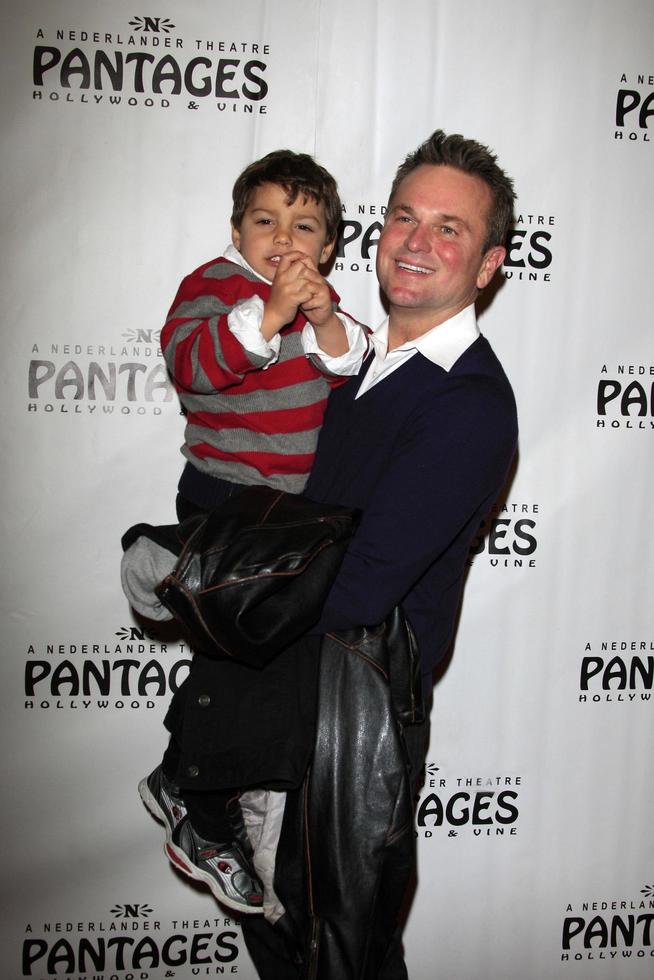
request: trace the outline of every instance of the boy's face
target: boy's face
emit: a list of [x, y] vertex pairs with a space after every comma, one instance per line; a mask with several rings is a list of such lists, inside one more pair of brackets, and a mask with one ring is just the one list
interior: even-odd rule
[[305, 200], [300, 193], [292, 204], [287, 203], [288, 194], [283, 187], [272, 183], [264, 183], [254, 189], [239, 228], [232, 227], [232, 242], [255, 272], [267, 280], [273, 279], [281, 257], [291, 251], [299, 251], [310, 257], [317, 266], [329, 259], [336, 240], [327, 241], [324, 207], [308, 196]]

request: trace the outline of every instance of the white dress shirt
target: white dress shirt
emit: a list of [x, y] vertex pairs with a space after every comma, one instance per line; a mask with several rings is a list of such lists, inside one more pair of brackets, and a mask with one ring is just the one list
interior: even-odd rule
[[389, 352], [388, 343], [389, 319], [385, 319], [379, 327], [367, 338], [374, 350], [374, 357], [363, 379], [356, 397], [360, 397], [376, 384], [386, 378], [418, 352], [448, 372], [467, 348], [480, 336], [474, 304], [471, 304], [462, 311], [413, 340], [408, 341]]

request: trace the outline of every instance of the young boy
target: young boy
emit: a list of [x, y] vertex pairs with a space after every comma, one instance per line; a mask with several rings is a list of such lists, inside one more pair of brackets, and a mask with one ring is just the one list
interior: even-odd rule
[[[318, 270], [332, 254], [342, 209], [333, 177], [307, 155], [281, 149], [246, 167], [233, 188], [232, 244], [221, 257], [208, 262], [183, 280], [160, 336], [164, 355], [187, 416], [183, 453], [188, 458], [178, 486], [177, 511], [179, 520], [210, 510], [247, 485], [261, 484], [292, 492], [301, 492], [309, 475], [330, 387], [357, 372], [366, 349], [366, 337], [358, 324], [337, 310], [338, 298]], [[206, 658], [196, 652], [188, 679], [174, 697], [165, 722], [172, 736], [162, 764], [138, 785], [143, 802], [166, 829], [166, 852], [172, 863], [194, 879], [206, 882], [219, 901], [241, 912], [261, 912], [264, 889], [235, 838], [229, 813], [244, 782], [223, 775], [225, 756], [217, 756], [209, 775], [181, 767], [186, 742], [193, 737], [194, 724], [189, 692], [207, 669]], [[225, 667], [228, 689], [202, 694], [207, 710], [225, 697], [247, 700], [251, 685], [275, 687], [275, 665], [265, 669], [266, 678], [236, 663]], [[281, 719], [288, 704], [274, 708]], [[256, 729], [265, 741], [267, 726]]]

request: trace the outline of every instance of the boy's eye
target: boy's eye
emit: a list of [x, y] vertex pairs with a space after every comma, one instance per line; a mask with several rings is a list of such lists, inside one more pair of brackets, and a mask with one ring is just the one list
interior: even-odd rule
[[263, 225], [268, 225], [272, 223], [270, 218], [261, 218], [257, 219], [255, 223]]
[[313, 226], [312, 226], [305, 224], [298, 224], [298, 229], [302, 231], [313, 232], [314, 230]]

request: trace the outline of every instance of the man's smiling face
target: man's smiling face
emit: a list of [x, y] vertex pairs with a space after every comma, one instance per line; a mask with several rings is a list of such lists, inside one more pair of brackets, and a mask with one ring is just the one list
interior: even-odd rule
[[399, 185], [389, 207], [377, 252], [377, 276], [381, 287], [389, 302], [392, 322], [394, 314], [414, 326], [413, 335], [418, 335], [450, 318], [475, 300], [477, 294], [490, 280], [504, 258], [505, 250], [497, 245], [482, 253], [487, 234], [488, 217], [492, 201], [491, 191], [481, 179], [449, 166], [424, 164], [411, 171]]

